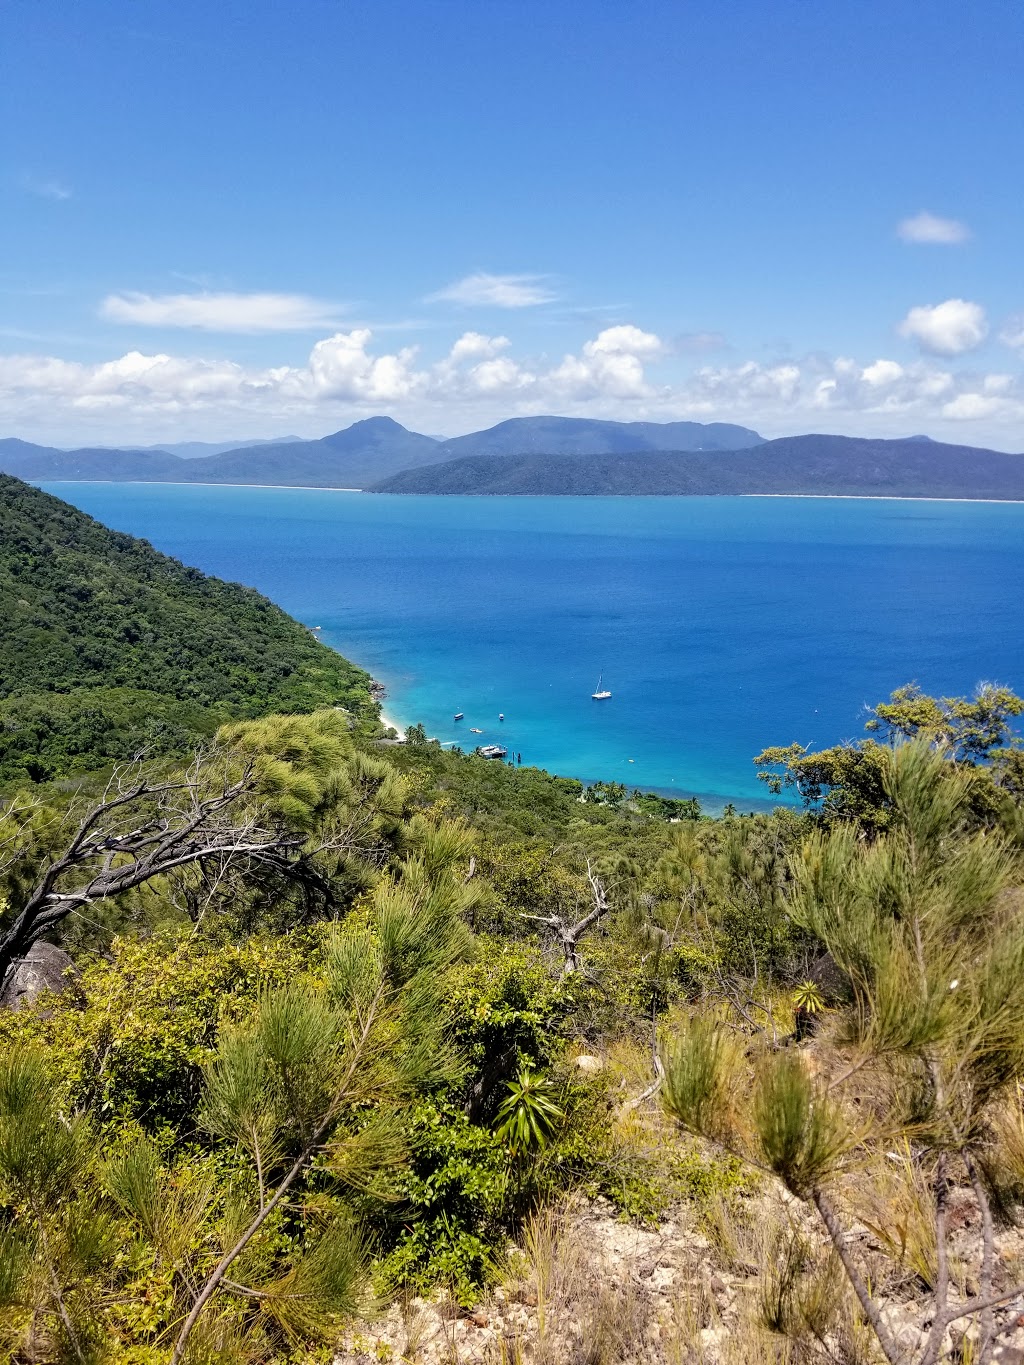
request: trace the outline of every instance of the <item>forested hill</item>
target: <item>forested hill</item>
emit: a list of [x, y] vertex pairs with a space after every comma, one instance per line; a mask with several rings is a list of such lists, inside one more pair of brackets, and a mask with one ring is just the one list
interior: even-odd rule
[[511, 418], [488, 429], [447, 440], [437, 449], [436, 459], [448, 459], [485, 455], [527, 455], [535, 453], [565, 455], [627, 454], [640, 451], [733, 450], [761, 445], [765, 439], [751, 429], [730, 423], [670, 422], [630, 422], [549, 416]]
[[93, 447], [64, 451], [13, 439], [0, 440], [0, 470], [31, 480], [99, 480], [153, 482], [191, 482], [343, 487], [361, 487], [402, 470], [438, 460], [439, 443], [433, 438], [409, 431], [388, 417], [373, 417], [318, 440], [269, 442], [189, 459], [157, 448], [122, 450]]
[[0, 475], [0, 785], [30, 777], [39, 780], [93, 769], [147, 746], [151, 752], [181, 752], [228, 718], [304, 710], [338, 702], [362, 714], [372, 713], [368, 675], [314, 639], [310, 632], [256, 591], [207, 576], [155, 551], [147, 542], [111, 531], [74, 508], [9, 476]]
[[373, 491], [401, 494], [580, 495], [721, 495], [758, 494], [884, 496], [1024, 500], [1024, 456], [921, 440], [877, 440], [825, 435], [810, 435], [770, 440], [754, 448], [729, 452], [646, 452], [580, 456], [546, 455], [468, 457], [403, 472], [377, 484]]
[[521, 455], [539, 452], [570, 455], [619, 453], [643, 450], [724, 450], [751, 447], [763, 440], [755, 431], [729, 424], [618, 422], [546, 416], [510, 419], [490, 429], [445, 441], [408, 430], [387, 416], [373, 416], [318, 440], [285, 439], [205, 454], [194, 445], [123, 450], [92, 447], [64, 451], [11, 438], [0, 439], [0, 470], [27, 480], [98, 480], [156, 482], [195, 482], [287, 486], [364, 488], [404, 471], [467, 455]]
[[232, 483], [360, 488], [400, 471], [437, 461], [438, 442], [431, 437], [412, 432], [386, 416], [361, 420], [348, 428], [318, 440], [262, 444], [189, 461], [182, 480]]
[[94, 447], [64, 450], [43, 446], [13, 438], [0, 440], [0, 471], [26, 480], [176, 481], [185, 479], [189, 462], [164, 450], [142, 449], [128, 449], [122, 450]]

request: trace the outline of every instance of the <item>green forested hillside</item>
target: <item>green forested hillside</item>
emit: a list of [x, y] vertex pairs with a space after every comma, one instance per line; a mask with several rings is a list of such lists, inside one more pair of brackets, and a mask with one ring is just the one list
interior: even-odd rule
[[364, 713], [372, 711], [368, 675], [313, 639], [310, 632], [254, 590], [212, 578], [155, 551], [148, 543], [109, 530], [77, 510], [8, 476], [0, 478], [0, 782], [48, 778], [92, 769], [146, 747], [152, 752], [178, 752], [231, 717], [250, 717], [273, 711], [304, 711], [335, 702]]
[[590, 455], [529, 452], [515, 455], [471, 455], [399, 473], [383, 480], [369, 491], [403, 494], [689, 496], [764, 494], [787, 495], [910, 497], [1017, 500], [1024, 498], [1024, 460], [1022, 456], [930, 441], [926, 439], [878, 440], [828, 435], [810, 435], [769, 440], [754, 448], [729, 451], [647, 450]]

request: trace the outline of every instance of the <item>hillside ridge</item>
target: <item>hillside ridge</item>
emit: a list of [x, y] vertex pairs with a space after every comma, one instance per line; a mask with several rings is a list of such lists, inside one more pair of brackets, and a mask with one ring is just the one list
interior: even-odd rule
[[608, 496], [693, 496], [744, 495], [873, 496], [1024, 500], [1024, 457], [928, 440], [886, 440], [810, 434], [767, 441], [753, 449], [728, 452], [643, 452], [588, 457], [549, 455], [465, 457], [399, 474], [377, 484], [371, 491], [396, 494]]
[[489, 429], [444, 441], [409, 430], [390, 417], [375, 415], [317, 440], [291, 440], [260, 442], [204, 455], [181, 453], [161, 447], [129, 448], [85, 447], [67, 450], [37, 445], [14, 438], [0, 439], [0, 470], [26, 480], [80, 480], [162, 482], [195, 482], [365, 488], [404, 470], [422, 467], [459, 454], [522, 454], [543, 448], [558, 453], [595, 453], [638, 449], [694, 448], [721, 449], [757, 444], [763, 438], [747, 428], [718, 423], [625, 423], [549, 416], [511, 419]]
[[14, 478], [0, 474], [0, 615], [5, 622], [0, 645], [0, 784], [30, 778], [37, 781], [91, 770], [144, 749], [154, 754], [184, 752], [227, 720], [281, 712], [307, 712], [325, 704], [342, 704], [358, 715], [376, 715], [368, 675], [316, 640], [311, 632], [255, 590], [207, 576], [154, 549], [148, 542], [109, 529], [77, 509]]

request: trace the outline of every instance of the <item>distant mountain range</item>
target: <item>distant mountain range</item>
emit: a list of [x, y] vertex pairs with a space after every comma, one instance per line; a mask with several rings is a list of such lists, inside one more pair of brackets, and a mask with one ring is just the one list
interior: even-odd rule
[[725, 424], [675, 423], [624, 423], [553, 417], [511, 419], [493, 428], [446, 441], [412, 432], [384, 416], [367, 419], [319, 440], [289, 440], [253, 443], [229, 450], [214, 448], [204, 453], [195, 449], [200, 443], [131, 449], [88, 448], [61, 450], [12, 439], [0, 440], [0, 471], [28, 480], [83, 480], [205, 482], [364, 488], [401, 471], [469, 454], [514, 455], [541, 450], [558, 454], [633, 450], [726, 449], [755, 445], [763, 438], [747, 428]]
[[65, 451], [14, 439], [0, 439], [0, 471], [33, 481], [81, 480], [200, 483], [355, 488], [391, 493], [492, 494], [832, 494], [1024, 499], [1024, 457], [936, 442], [922, 436], [886, 441], [814, 434], [767, 441], [750, 428], [722, 423], [627, 423], [547, 416], [511, 419], [486, 430], [446, 440], [409, 431], [391, 418], [372, 417], [319, 440], [289, 439], [254, 443], [227, 450], [199, 443], [132, 449], [93, 447]]
[[537, 454], [552, 455], [588, 455], [629, 453], [643, 451], [713, 451], [742, 449], [760, 445], [764, 438], [751, 429], [726, 423], [670, 422], [620, 422], [542, 416], [507, 420], [487, 430], [447, 440], [440, 451], [444, 458], [485, 455], [516, 456]]
[[0, 440], [0, 471], [28, 480], [97, 480], [157, 482], [187, 482], [362, 487], [400, 471], [444, 459], [439, 441], [409, 431], [388, 417], [374, 417], [319, 440], [258, 443], [225, 452], [186, 458], [159, 448], [129, 450], [90, 448], [64, 451], [12, 439]]
[[377, 484], [372, 491], [403, 494], [688, 495], [766, 494], [931, 497], [1024, 500], [1024, 456], [938, 443], [926, 438], [878, 440], [822, 435], [810, 435], [765, 441], [754, 448], [729, 452], [634, 452], [629, 454], [472, 456], [400, 473]]
[[0, 471], [27, 480], [175, 481], [193, 463], [161, 450], [130, 450], [88, 447], [69, 451], [37, 445], [14, 438], [0, 439]]
[[238, 440], [217, 442], [190, 441], [152, 445], [144, 447], [122, 447], [126, 449], [141, 449], [148, 452], [159, 451], [172, 454], [187, 459], [202, 458], [246, 447], [274, 444], [299, 443], [304, 439], [297, 436], [286, 436], [243, 441]]
[[388, 417], [373, 417], [319, 440], [260, 444], [189, 462], [188, 481], [361, 488], [401, 470], [414, 469], [442, 458], [437, 440], [410, 431]]

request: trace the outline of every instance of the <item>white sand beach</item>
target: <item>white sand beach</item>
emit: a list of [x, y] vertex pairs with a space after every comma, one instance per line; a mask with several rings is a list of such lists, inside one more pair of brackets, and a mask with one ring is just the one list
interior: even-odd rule
[[399, 738], [405, 740], [405, 730], [401, 724], [382, 710], [381, 713], [381, 723], [387, 728], [392, 728], [396, 731]]

